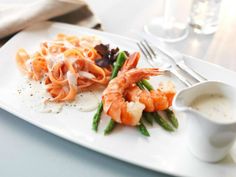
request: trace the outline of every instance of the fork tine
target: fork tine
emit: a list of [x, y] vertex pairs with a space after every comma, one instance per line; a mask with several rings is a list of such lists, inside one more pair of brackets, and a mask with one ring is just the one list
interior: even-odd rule
[[152, 57], [149, 52], [148, 52], [146, 48], [142, 43], [140, 40], [139, 44], [140, 48], [142, 48], [143, 53], [145, 53], [146, 58], [151, 59]]
[[[173, 58], [168, 54], [164, 52], [164, 51], [157, 47], [157, 50], [163, 55], [169, 59], [173, 62], [175, 62]], [[146, 45], [150, 50], [155, 57], [157, 57], [156, 53], [153, 48], [154, 47], [151, 47], [148, 41], [144, 39], [143, 41], [147, 44]]]
[[147, 52], [146, 50], [140, 42], [137, 42], [137, 44], [139, 48], [145, 57], [145, 58], [150, 65], [154, 67], [154, 63], [151, 61], [151, 57]]
[[155, 68], [156, 66], [156, 65], [157, 59], [156, 61], [157, 58], [155, 54], [154, 55], [150, 49], [150, 47], [148, 47], [146, 43], [142, 41], [142, 44], [148, 52], [151, 57], [150, 56], [150, 61]]
[[148, 52], [149, 58], [148, 57], [149, 61], [147, 62], [151, 63], [152, 66], [155, 67], [155, 56], [153, 56], [151, 52], [150, 52], [148, 48], [144, 42], [140, 41], [140, 43], [143, 48], [146, 52], [147, 54]]
[[155, 67], [155, 62], [157, 61], [155, 61], [157, 57], [156, 56], [154, 52], [152, 52], [153, 50], [151, 52], [151, 49], [150, 51], [151, 47], [146, 45], [148, 44], [143, 41], [140, 41], [140, 42], [143, 47], [144, 49], [145, 47], [145, 51], [146, 50], [150, 57], [150, 62], [152, 62], [152, 63]]
[[158, 57], [157, 56], [154, 50], [146, 40], [144, 39], [143, 41], [146, 45], [154, 57]]
[[149, 58], [145, 51], [144, 50], [139, 42], [137, 42], [137, 44], [139, 48], [143, 54], [146, 58]]
[[154, 57], [146, 45], [143, 41], [140, 41], [140, 43], [143, 48], [143, 50], [144, 48], [147, 54], [148, 54], [149, 58], [153, 60]]
[[[145, 58], [150, 65], [154, 67], [156, 67], [155, 58], [157, 57], [153, 57], [153, 53], [152, 55], [150, 49], [147, 49], [150, 47], [147, 47], [145, 43], [141, 41], [139, 42], [137, 42], [137, 44], [141, 51], [145, 57]], [[182, 82], [187, 86], [191, 86], [191, 83], [187, 80], [180, 74], [174, 69], [170, 70], [168, 69], [166, 70], [162, 70], [165, 72], [167, 71], [173, 74]], [[152, 49], [151, 46], [150, 48]]]

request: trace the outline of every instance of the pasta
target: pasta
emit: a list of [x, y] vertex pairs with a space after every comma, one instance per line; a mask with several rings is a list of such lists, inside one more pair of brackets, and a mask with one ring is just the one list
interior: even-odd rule
[[96, 37], [92, 36], [83, 36], [79, 38], [75, 36], [69, 36], [62, 34], [58, 34], [55, 40], [42, 42], [39, 50], [32, 55], [29, 55], [25, 49], [20, 49], [17, 51], [16, 58], [17, 63], [20, 69], [23, 73], [28, 75], [29, 78], [34, 80], [43, 82], [46, 86], [46, 90], [50, 93], [51, 97], [50, 101], [58, 102], [65, 101], [70, 101], [74, 100], [78, 92], [83, 89], [86, 89], [95, 84], [106, 85], [109, 81], [111, 73], [111, 68], [104, 68], [100, 67], [95, 64], [95, 60], [100, 57], [99, 53], [94, 49], [95, 46], [101, 43]]

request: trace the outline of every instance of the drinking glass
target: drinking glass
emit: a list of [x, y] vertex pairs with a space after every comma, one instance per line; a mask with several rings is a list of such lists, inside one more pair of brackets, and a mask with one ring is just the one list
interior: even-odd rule
[[193, 0], [191, 12], [190, 17], [190, 25], [196, 33], [206, 34], [210, 34], [214, 33], [217, 29], [218, 24], [219, 20], [219, 15], [221, 0]]
[[164, 13], [163, 17], [157, 17], [151, 20], [151, 22], [144, 26], [144, 28], [145, 32], [149, 34], [167, 42], [175, 42], [183, 39], [187, 37], [189, 31], [188, 28], [188, 19], [191, 6], [191, 0], [165, 0], [164, 3]]

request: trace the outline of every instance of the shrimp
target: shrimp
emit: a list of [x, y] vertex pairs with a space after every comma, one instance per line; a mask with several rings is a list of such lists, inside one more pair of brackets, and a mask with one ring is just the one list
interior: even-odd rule
[[161, 73], [158, 69], [154, 68], [143, 68], [141, 69], [132, 69], [125, 72], [121, 72], [117, 77], [110, 81], [107, 87], [104, 91], [102, 96], [103, 108], [104, 112], [111, 117], [114, 121], [127, 125], [134, 126], [138, 124], [140, 119], [142, 115], [143, 110], [145, 109], [145, 105], [141, 103], [138, 101], [132, 101], [130, 102], [126, 101], [124, 95], [127, 89], [128, 88], [132, 85], [141, 80], [150, 76], [155, 76], [161, 74]]
[[[136, 84], [132, 84], [127, 90], [126, 93], [126, 97], [127, 101], [137, 101], [145, 105], [145, 111], [150, 112], [161, 110], [165, 110], [166, 109], [172, 105], [172, 101], [175, 94], [175, 88], [172, 82], [169, 82], [165, 83], [160, 83], [158, 90], [146, 91], [148, 90], [141, 90]], [[133, 68], [136, 68], [137, 65], [140, 57], [140, 53], [136, 52], [129, 56], [129, 57], [124, 64], [120, 72], [120, 73], [125, 72]]]
[[142, 90], [137, 86], [133, 84], [132, 86], [127, 89], [126, 96], [127, 101], [130, 101], [139, 102], [145, 105], [145, 111], [150, 112], [158, 111], [167, 109], [168, 108], [172, 105], [172, 101], [175, 94], [175, 90], [174, 86], [172, 82], [168, 82], [166, 83], [160, 83], [159, 88], [156, 90], [146, 91], [148, 90]]
[[[126, 91], [126, 97], [127, 101], [137, 101], [145, 105], [145, 111], [150, 112], [152, 112], [160, 110], [164, 110], [171, 106], [172, 105], [172, 101], [175, 94], [175, 88], [172, 82], [169, 82], [165, 83], [160, 83], [158, 90], [146, 91], [148, 90], [141, 90], [136, 84], [132, 84]], [[129, 57], [124, 64], [120, 72], [120, 73], [125, 72], [131, 69], [136, 67], [138, 63], [140, 57], [140, 53], [136, 52], [129, 56]]]

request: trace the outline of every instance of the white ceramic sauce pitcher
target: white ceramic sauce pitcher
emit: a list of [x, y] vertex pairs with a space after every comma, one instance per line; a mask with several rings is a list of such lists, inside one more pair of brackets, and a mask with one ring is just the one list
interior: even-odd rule
[[183, 113], [188, 119], [188, 126], [187, 130], [188, 144], [190, 150], [195, 156], [204, 161], [211, 162], [216, 162], [224, 158], [229, 151], [233, 144], [236, 137], [236, 114], [235, 119], [231, 122], [221, 122], [210, 119], [196, 110], [192, 109], [190, 106], [193, 101], [198, 97], [205, 94], [220, 94], [230, 99], [234, 103], [234, 107], [232, 104], [232, 109], [236, 109], [235, 105], [236, 101], [236, 88], [221, 82], [215, 81], [206, 81], [208, 82], [203, 82], [182, 90], [178, 92], [173, 101], [173, 108], [175, 111]]

